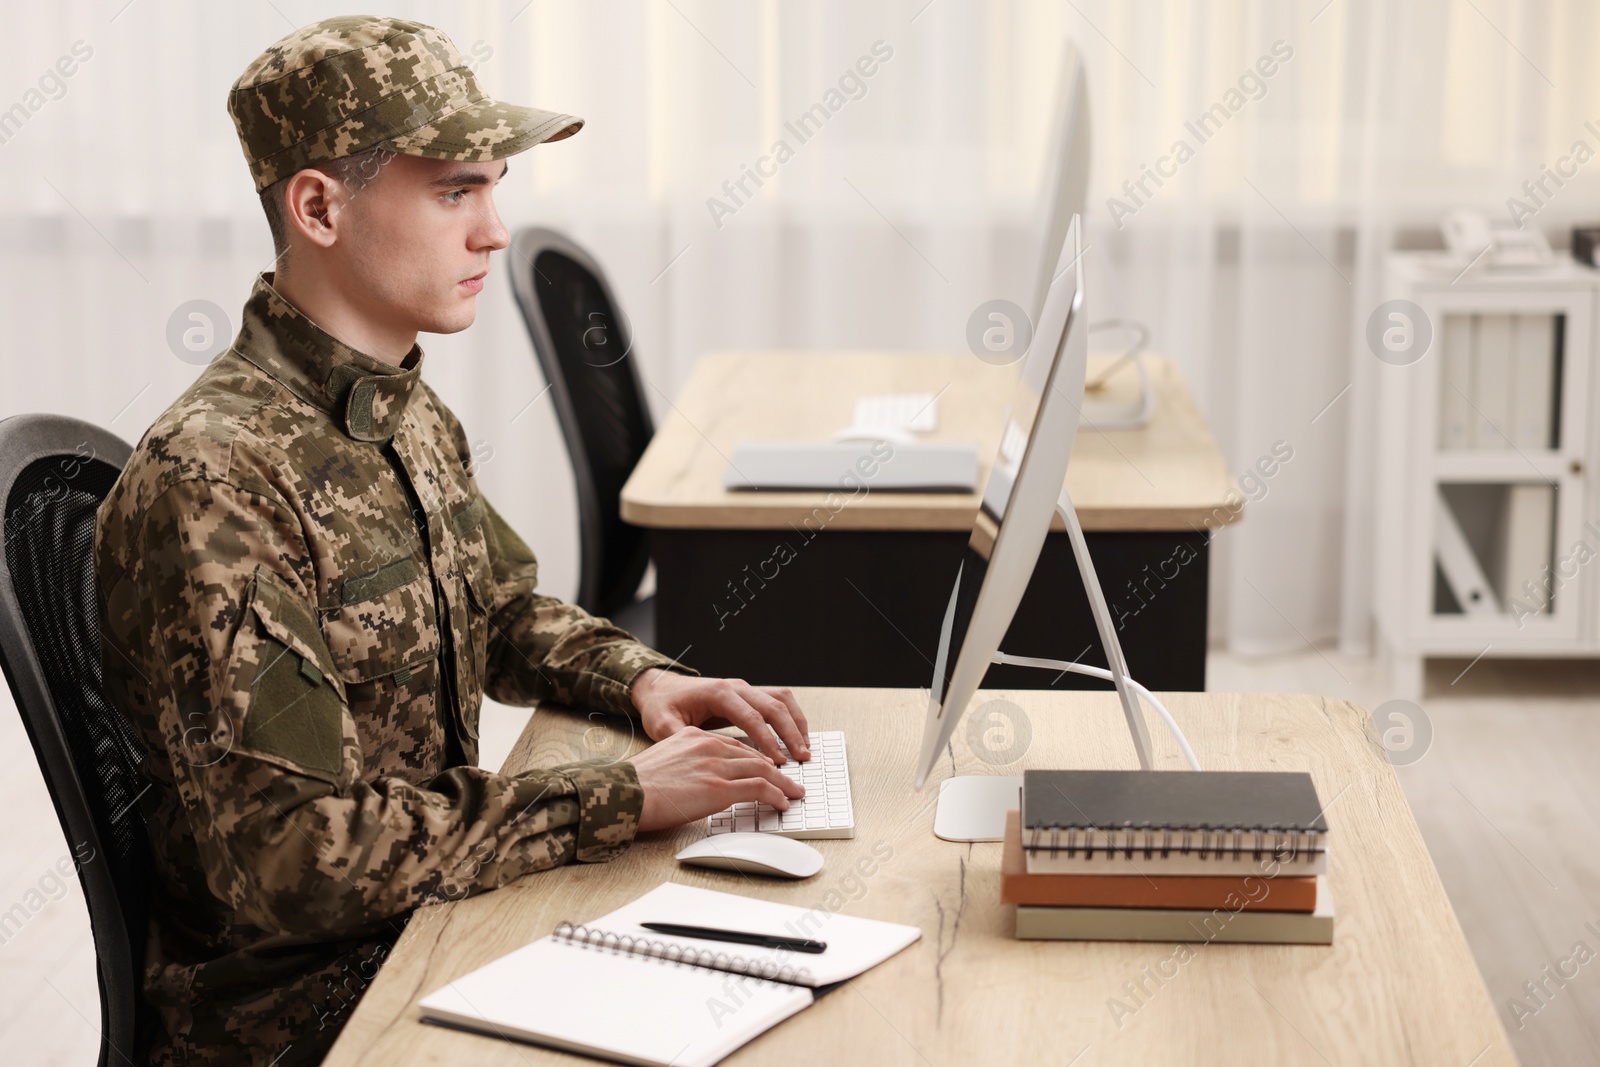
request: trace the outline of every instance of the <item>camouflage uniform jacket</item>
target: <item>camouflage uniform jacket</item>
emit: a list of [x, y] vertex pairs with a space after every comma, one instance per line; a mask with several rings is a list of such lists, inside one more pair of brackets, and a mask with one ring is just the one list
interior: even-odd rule
[[140, 1062], [289, 1064], [319, 1061], [414, 907], [502, 885], [534, 869], [613, 858], [632, 842], [643, 797], [631, 763], [593, 760], [505, 776], [475, 767], [481, 697], [525, 707], [543, 699], [633, 715], [629, 683], [647, 666], [678, 667], [584, 610], [535, 593], [537, 560], [476, 488], [468, 441], [458, 420], [419, 376], [424, 353], [416, 346], [398, 368], [343, 345], [286, 302], [263, 273], [247, 301], [238, 337], [150, 427], [99, 511], [94, 549], [105, 683], [110, 700], [136, 723], [151, 753], [142, 805], [156, 869], [143, 983], [151, 1031]]

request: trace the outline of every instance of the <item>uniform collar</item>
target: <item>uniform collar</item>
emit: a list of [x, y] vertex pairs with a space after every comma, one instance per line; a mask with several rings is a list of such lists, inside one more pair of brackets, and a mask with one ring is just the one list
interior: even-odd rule
[[386, 442], [398, 430], [411, 394], [419, 380], [424, 351], [415, 344], [398, 367], [347, 346], [316, 325], [272, 287], [273, 272], [259, 274], [243, 310], [241, 326], [233, 346], [239, 354], [286, 386], [300, 398], [329, 413], [352, 439], [371, 442]]

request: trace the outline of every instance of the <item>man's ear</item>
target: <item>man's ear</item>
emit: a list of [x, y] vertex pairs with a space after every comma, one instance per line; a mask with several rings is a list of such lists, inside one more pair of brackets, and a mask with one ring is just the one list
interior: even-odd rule
[[337, 239], [339, 217], [348, 200], [344, 187], [337, 179], [316, 169], [308, 168], [299, 171], [290, 177], [285, 190], [285, 221], [289, 230], [303, 239], [323, 248], [331, 247]]

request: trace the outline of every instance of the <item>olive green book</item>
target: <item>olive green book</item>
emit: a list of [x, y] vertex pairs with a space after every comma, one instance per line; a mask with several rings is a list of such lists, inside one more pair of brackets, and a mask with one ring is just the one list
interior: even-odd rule
[[1243, 910], [1224, 907], [1204, 910], [1135, 908], [1016, 906], [1015, 936], [1020, 939], [1126, 941], [1310, 944], [1331, 945], [1334, 931], [1334, 910], [1325, 875], [1317, 878], [1316, 909], [1309, 913]]

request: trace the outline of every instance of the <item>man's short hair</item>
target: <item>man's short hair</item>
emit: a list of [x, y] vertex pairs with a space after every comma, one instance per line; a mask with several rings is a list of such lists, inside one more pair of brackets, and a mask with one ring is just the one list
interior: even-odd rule
[[[358, 153], [328, 161], [311, 164], [308, 169], [315, 169], [340, 181], [354, 196], [374, 182], [385, 164], [396, 154], [393, 150], [380, 145]], [[262, 208], [267, 219], [273, 242], [275, 256], [281, 257], [288, 247], [288, 223], [283, 194], [291, 175], [264, 188], [259, 195]]]

